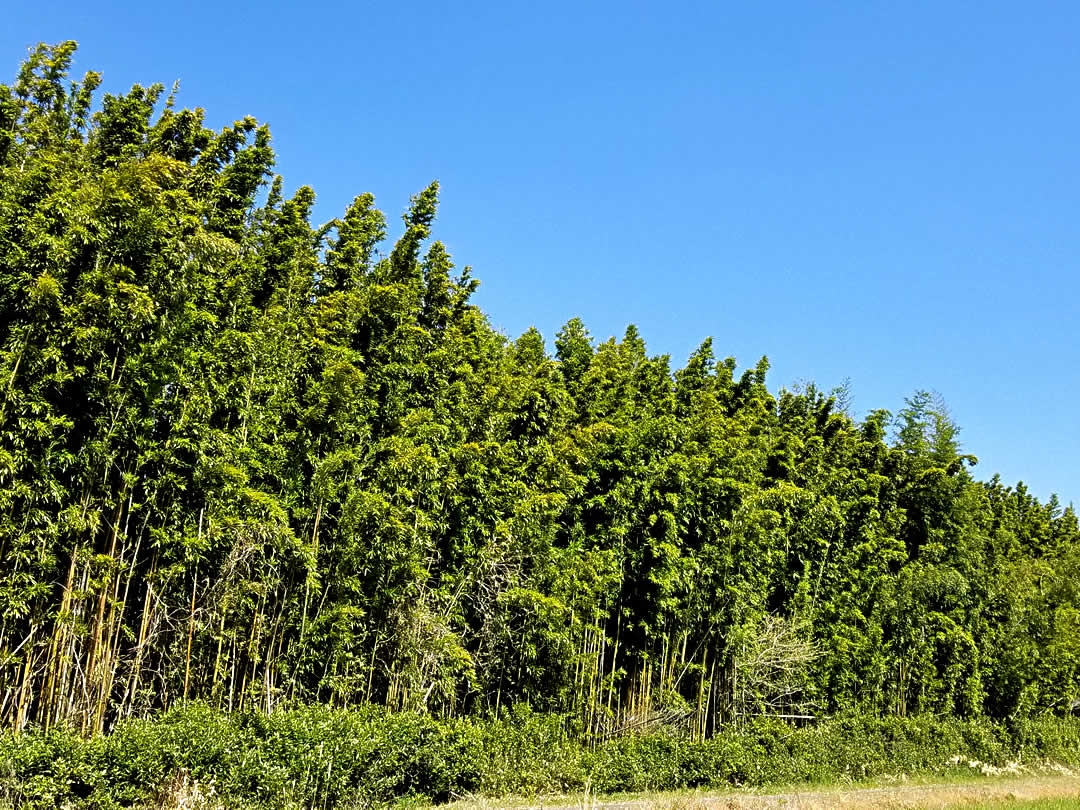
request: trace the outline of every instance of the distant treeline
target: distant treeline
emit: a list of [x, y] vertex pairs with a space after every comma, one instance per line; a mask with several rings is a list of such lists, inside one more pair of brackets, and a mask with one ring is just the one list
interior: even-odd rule
[[621, 340], [595, 341], [576, 318], [559, 330], [551, 352], [535, 329], [509, 341], [469, 299], [477, 285], [430, 236], [437, 205], [437, 184], [414, 196], [397, 243], [386, 245], [386, 221], [369, 194], [358, 196], [339, 220], [313, 227], [311, 188], [284, 197], [267, 129], [248, 117], [217, 132], [204, 127], [202, 110], [178, 109], [160, 85], [95, 98], [101, 77], [67, 78], [75, 43], [39, 47], [0, 94], [0, 727], [65, 726], [93, 732], [188, 701], [252, 712], [317, 701], [341, 708], [367, 703], [439, 716], [496, 715], [515, 704], [562, 714], [599, 738], [662, 724], [705, 739], [729, 722], [844, 713], [1010, 717], [1073, 711], [1080, 696], [1080, 533], [1074, 511], [997, 481], [977, 482], [941, 400], [917, 392], [895, 416], [881, 409], [857, 421], [845, 408], [845, 392], [768, 390], [765, 360], [741, 373], [706, 340], [681, 370], [652, 355], [633, 326]]

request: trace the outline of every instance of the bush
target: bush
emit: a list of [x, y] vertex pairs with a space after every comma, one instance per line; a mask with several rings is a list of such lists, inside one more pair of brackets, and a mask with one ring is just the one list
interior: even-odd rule
[[0, 802], [29, 810], [59, 807], [109, 809], [160, 805], [169, 791], [186, 790], [227, 808], [373, 807], [401, 801], [445, 801], [474, 792], [494, 797], [588, 791], [601, 793], [814, 782], [839, 782], [897, 773], [933, 775], [956, 769], [955, 757], [1001, 766], [1012, 760], [1051, 760], [1080, 765], [1080, 719], [1038, 717], [1003, 725], [984, 720], [840, 716], [811, 727], [797, 728], [764, 719], [699, 742], [672, 733], [619, 737], [593, 746], [564, 718], [519, 708], [496, 720], [464, 719], [443, 720], [415, 713], [391, 714], [380, 708], [334, 709], [323, 706], [298, 707], [270, 714], [228, 713], [193, 703], [150, 719], [122, 721], [110, 735], [87, 740], [62, 729], [0, 736]]

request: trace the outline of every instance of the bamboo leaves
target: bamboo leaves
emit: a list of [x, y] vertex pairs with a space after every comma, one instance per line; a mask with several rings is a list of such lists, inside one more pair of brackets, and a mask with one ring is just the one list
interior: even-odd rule
[[558, 331], [551, 352], [536, 328], [509, 341], [471, 301], [478, 284], [433, 235], [439, 188], [434, 182], [409, 201], [402, 238], [386, 246], [386, 221], [371, 194], [361, 194], [332, 223], [313, 225], [314, 191], [302, 186], [288, 197], [280, 177], [260, 196], [274, 166], [269, 129], [248, 117], [214, 132], [155, 84], [94, 102], [99, 75], [67, 84], [74, 43], [36, 49], [11, 86], [0, 86], [0, 718], [8, 728], [68, 724], [89, 732], [187, 700], [268, 712], [286, 702], [372, 703], [440, 714], [500, 713], [518, 703], [569, 714], [597, 736], [674, 724], [699, 737], [756, 714], [805, 715], [836, 711], [1010, 715], [1072, 706], [1080, 689], [1075, 637], [1077, 516], [1055, 500], [1042, 505], [1023, 488], [976, 482], [943, 402], [921, 392], [907, 402], [890, 445], [888, 412], [874, 411], [858, 421], [812, 384], [770, 394], [767, 359], [740, 373], [705, 340], [682, 369], [649, 352], [637, 328], [598, 343], [577, 318]]

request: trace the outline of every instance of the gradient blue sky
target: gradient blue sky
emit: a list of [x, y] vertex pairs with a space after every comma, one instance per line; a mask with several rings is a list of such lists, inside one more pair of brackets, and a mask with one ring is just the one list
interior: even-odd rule
[[744, 367], [769, 355], [771, 389], [811, 379], [827, 390], [850, 377], [857, 415], [879, 406], [896, 411], [916, 388], [939, 390], [960, 426], [965, 449], [981, 457], [975, 474], [1025, 482], [1035, 494], [1079, 502], [1080, 226], [1080, 5], [1076, 0], [726, 3], [658, 2], [309, 2], [74, 2], [6, 3], [0, 33], [5, 82], [36, 41], [79, 40], [76, 70], [101, 69], [112, 93], [140, 83], [181, 81], [180, 104], [203, 107], [215, 128], [248, 114], [270, 123], [287, 188], [310, 183], [318, 193], [318, 219], [332, 219], [358, 193], [371, 190], [392, 218], [433, 178], [444, 187], [436, 235], [484, 282], [477, 301], [511, 337], [535, 324], [549, 339], [567, 319], [579, 315], [600, 340], [636, 322], [653, 353], [668, 353], [679, 366], [706, 335]]

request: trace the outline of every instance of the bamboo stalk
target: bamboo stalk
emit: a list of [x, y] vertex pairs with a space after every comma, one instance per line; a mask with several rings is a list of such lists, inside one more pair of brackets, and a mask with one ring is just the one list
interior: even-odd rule
[[193, 577], [189, 615], [185, 664], [185, 671], [183, 691], [183, 697], [185, 701], [188, 699], [189, 691], [191, 668], [191, 660], [194, 632], [195, 604], [196, 599], [197, 577], [197, 566], [196, 568]]
[[62, 595], [60, 608], [54, 623], [47, 663], [47, 669], [42, 691], [41, 708], [41, 719], [46, 729], [59, 720], [55, 704], [57, 699], [61, 664], [60, 659], [60, 648], [65, 631], [63, 623], [71, 605], [72, 590], [79, 547], [78, 544], [72, 552], [67, 577]]
[[[89, 689], [95, 694], [100, 693], [103, 687], [98, 674], [104, 626], [105, 610], [108, 599], [108, 590], [112, 582], [113, 573], [111, 565], [99, 587], [99, 594], [86, 673]], [[108, 555], [110, 561], [114, 560], [123, 512], [123, 501], [120, 502], [113, 523]], [[96, 697], [87, 708], [87, 722], [98, 714]], [[95, 727], [90, 731], [97, 731]]]

